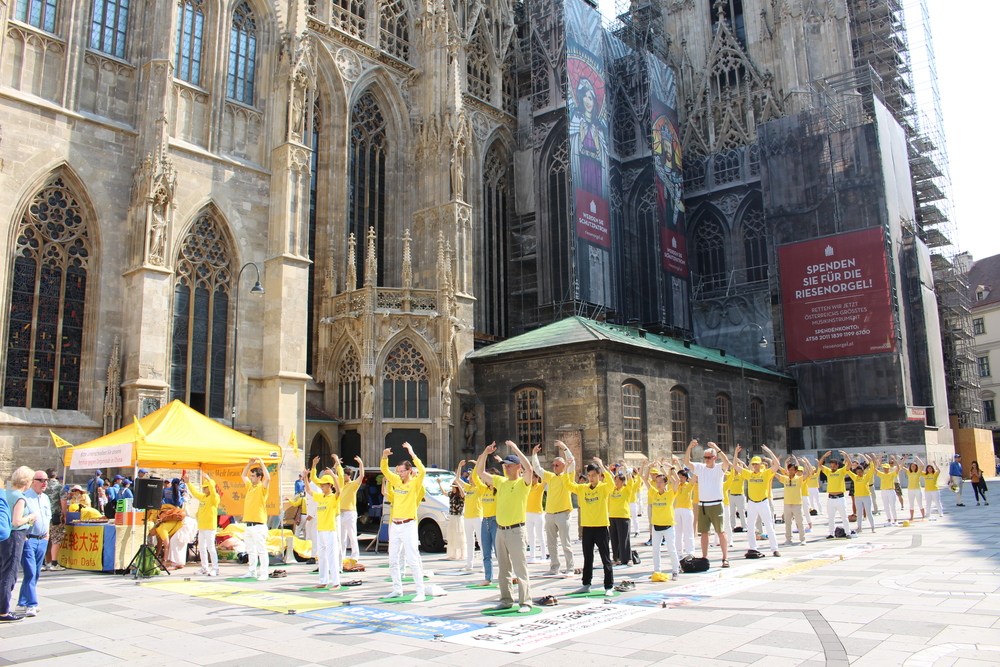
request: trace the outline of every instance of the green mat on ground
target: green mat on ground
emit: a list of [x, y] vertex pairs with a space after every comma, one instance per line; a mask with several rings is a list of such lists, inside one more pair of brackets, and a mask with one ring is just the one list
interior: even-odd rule
[[[404, 576], [406, 577], [402, 577], [401, 582], [406, 583], [410, 583], [414, 581], [413, 577], [409, 576]], [[393, 581], [391, 577], [388, 577], [383, 580], [391, 583]], [[426, 575], [422, 578], [426, 581], [430, 578]]]
[[521, 617], [530, 616], [542, 613], [543, 609], [539, 606], [532, 606], [531, 611], [523, 613], [518, 612], [519, 607], [516, 605], [508, 609], [500, 610], [496, 610], [491, 607], [481, 610], [482, 615], [497, 617]]
[[342, 585], [337, 588], [329, 588], [325, 586], [312, 586], [302, 587], [297, 590], [301, 591], [326, 591], [333, 592], [346, 591], [349, 587]]
[[[573, 593], [567, 594], [563, 597], [572, 598], [583, 598], [602, 597], [606, 597], [605, 591], [601, 590], [594, 590], [588, 593]], [[620, 595], [620, 592], [612, 590], [612, 597]]]
[[475, 584], [471, 584], [466, 586], [467, 589], [497, 589], [499, 584], [493, 583], [486, 585]]
[[258, 580], [254, 577], [234, 577], [232, 578], [227, 578], [226, 581], [231, 582], [252, 582]]
[[[401, 603], [412, 602], [416, 594], [409, 594], [405, 595], [396, 597], [388, 597], [378, 598], [379, 602], [386, 603]], [[427, 601], [433, 599], [429, 596], [427, 596]]]

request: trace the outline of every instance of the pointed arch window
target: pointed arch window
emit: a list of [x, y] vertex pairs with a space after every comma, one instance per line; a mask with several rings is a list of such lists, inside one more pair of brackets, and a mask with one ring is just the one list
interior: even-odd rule
[[427, 365], [423, 357], [410, 340], [404, 339], [390, 352], [386, 360], [383, 375], [383, 417], [388, 419], [411, 418], [427, 419], [429, 415], [428, 402], [429, 390]]
[[363, 38], [365, 34], [367, 25], [365, 4], [365, 0], [331, 0], [333, 22], [342, 30], [356, 37]]
[[57, 7], [57, 0], [17, 0], [15, 19], [51, 33], [55, 33], [55, 27]]
[[766, 281], [769, 276], [768, 253], [767, 237], [764, 212], [758, 203], [747, 209], [743, 217], [743, 234], [746, 275], [747, 282], [755, 282]]
[[468, 92], [475, 97], [487, 102], [491, 102], [493, 90], [493, 78], [490, 66], [489, 58], [483, 38], [478, 33], [473, 39], [467, 50], [467, 80]]
[[721, 4], [722, 13], [720, 17], [728, 23], [730, 30], [739, 42], [742, 47], [746, 50], [746, 31], [743, 4], [742, 0], [722, 0], [721, 3], [717, 0], [710, 0], [709, 5], [712, 27], [712, 32], [714, 35], [717, 29], [720, 16], [718, 7], [717, 6]]
[[315, 302], [316, 284], [316, 249], [319, 147], [322, 127], [322, 116], [319, 96], [317, 96], [313, 109], [310, 145], [312, 152], [310, 159], [310, 187], [308, 233], [308, 255], [311, 260], [308, 270], [308, 292], [306, 372], [310, 374], [314, 373], [315, 357], [315, 344], [316, 332], [314, 331], [316, 306]]
[[694, 252], [697, 269], [700, 275], [701, 288], [707, 291], [711, 291], [726, 288], [725, 236], [724, 231], [721, 223], [712, 217], [705, 217], [696, 229], [694, 241]]
[[507, 293], [509, 288], [507, 274], [509, 246], [511, 200], [511, 163], [501, 145], [496, 141], [487, 152], [483, 167], [483, 253], [481, 331], [493, 336], [504, 337], [508, 335]]
[[185, 237], [177, 260], [173, 310], [170, 389], [171, 400], [178, 399], [211, 418], [225, 417], [225, 397], [227, 364], [229, 299], [232, 274], [229, 248], [220, 225], [211, 214], [205, 213], [198, 218]]
[[731, 401], [729, 397], [723, 394], [716, 395], [715, 407], [716, 427], [717, 428], [716, 441], [719, 446], [725, 448], [730, 446], [731, 442], [732, 429], [731, 418]]
[[380, 26], [380, 49], [402, 60], [409, 61], [410, 42], [408, 14], [404, 0], [393, 0], [382, 3], [379, 20]]
[[751, 445], [755, 451], [759, 451], [764, 444], [764, 407], [762, 401], [757, 398], [753, 398], [750, 403], [750, 417]]
[[554, 279], [550, 288], [552, 296], [556, 299], [561, 298], [571, 287], [571, 265], [569, 248], [573, 247], [569, 231], [570, 210], [569, 147], [568, 138], [553, 146], [546, 160], [547, 194], [547, 207], [552, 229], [548, 244], [548, 257], [551, 268], [551, 274]]
[[227, 95], [230, 98], [250, 106], [254, 105], [254, 93], [258, 34], [255, 16], [248, 2], [242, 2], [233, 12], [230, 36]]
[[373, 226], [377, 232], [378, 284], [382, 284], [384, 267], [383, 256], [386, 216], [386, 173], [388, 144], [386, 134], [386, 122], [374, 94], [367, 92], [361, 96], [352, 109], [349, 163], [349, 232], [354, 233], [361, 249], [358, 255], [357, 277], [358, 281], [356, 287], [362, 286], [365, 273], [365, 246], [368, 228]]
[[113, 55], [119, 58], [125, 58], [126, 39], [128, 20], [129, 0], [93, 0], [90, 48]]
[[55, 176], [33, 198], [22, 218], [15, 243], [9, 314], [3, 405], [15, 407], [78, 410], [79, 385], [89, 260], [92, 250], [85, 213], [62, 176]]
[[642, 386], [634, 382], [629, 382], [622, 385], [622, 407], [624, 442], [624, 452], [629, 453], [642, 453], [644, 449], [644, 392]]
[[670, 395], [672, 446], [673, 451], [683, 451], [686, 447], [689, 441], [688, 431], [689, 411], [688, 393], [682, 388], [676, 387], [671, 390]]
[[541, 389], [530, 387], [519, 390], [515, 394], [515, 415], [517, 439], [519, 446], [524, 447], [526, 451], [535, 445], [543, 444], [544, 437], [543, 418], [544, 412], [543, 393]]
[[201, 85], [201, 67], [204, 33], [204, 21], [203, 0], [181, 0], [178, 7], [175, 68], [175, 77], [194, 85]]
[[342, 360], [338, 370], [338, 405], [340, 418], [346, 420], [356, 420], [361, 418], [361, 377], [360, 360], [356, 350], [352, 345]]

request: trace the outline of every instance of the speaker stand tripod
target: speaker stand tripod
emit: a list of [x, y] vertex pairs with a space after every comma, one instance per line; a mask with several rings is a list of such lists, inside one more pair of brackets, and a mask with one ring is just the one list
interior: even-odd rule
[[162, 571], [166, 572], [169, 576], [171, 573], [167, 567], [155, 552], [148, 544], [148, 522], [143, 518], [143, 540], [141, 545], [129, 564], [125, 569], [123, 575], [127, 575], [130, 570], [135, 566], [135, 572], [133, 578], [137, 580], [141, 578], [150, 578], [152, 575], [142, 574], [143, 567], [150, 562], [150, 558], [158, 564]]

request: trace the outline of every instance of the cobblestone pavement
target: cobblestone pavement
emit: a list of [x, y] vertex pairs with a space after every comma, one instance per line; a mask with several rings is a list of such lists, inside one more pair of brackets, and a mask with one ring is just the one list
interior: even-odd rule
[[[743, 560], [746, 541], [738, 532], [732, 569], [719, 570], [719, 549], [712, 549], [713, 567], [708, 573], [682, 575], [679, 582], [651, 583], [650, 548], [638, 546], [643, 564], [614, 571], [616, 580], [632, 579], [638, 589], [614, 599], [616, 603], [638, 595], [681, 589], [709, 595], [686, 606], [660, 608], [634, 620], [521, 653], [471, 647], [445, 641], [419, 639], [219, 601], [135, 583], [129, 577], [70, 571], [42, 574], [39, 616], [0, 627], [0, 665], [151, 665], [281, 666], [292, 665], [380, 666], [445, 665], [487, 667], [510, 664], [555, 667], [670, 665], [702, 666], [749, 665], [975, 667], [1000, 664], [1000, 519], [991, 507], [949, 507], [943, 520], [917, 522], [909, 527], [881, 527], [854, 540], [826, 540], [825, 517], [820, 516], [806, 546], [782, 547], [782, 558]], [[190, 580], [317, 599], [349, 601], [353, 605], [482, 623], [489, 622], [479, 611], [498, 599], [496, 590], [473, 590], [465, 587], [480, 580], [481, 573], [459, 574], [456, 563], [436, 554], [424, 554], [425, 569], [447, 595], [421, 604], [382, 604], [376, 599], [390, 592], [385, 553], [363, 557], [368, 572], [345, 575], [345, 579], [363, 579], [364, 585], [337, 593], [298, 591], [316, 582], [313, 565], [287, 565], [288, 577], [261, 583], [229, 583], [195, 575], [192, 565], [156, 582]], [[567, 579], [532, 579], [532, 596], [558, 595], [561, 610], [588, 603], [561, 597], [580, 585], [578, 576]], [[246, 566], [223, 565], [223, 577], [240, 575]], [[546, 564], [529, 565], [533, 577], [545, 571]], [[500, 626], [525, 618], [499, 619]]]

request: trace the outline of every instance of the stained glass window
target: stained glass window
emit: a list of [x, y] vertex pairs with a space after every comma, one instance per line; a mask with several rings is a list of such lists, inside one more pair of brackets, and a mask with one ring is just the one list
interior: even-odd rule
[[91, 244], [82, 208], [62, 177], [56, 176], [35, 196], [22, 218], [14, 250], [4, 395], [4, 406], [56, 409], [78, 409], [78, 402], [85, 305]]
[[204, 32], [204, 23], [203, 0], [182, 0], [178, 7], [178, 19], [176, 42], [176, 51], [175, 74], [177, 78], [195, 85], [200, 85], [201, 64]]
[[254, 105], [254, 93], [257, 41], [257, 29], [254, 14], [248, 3], [243, 2], [234, 10], [230, 35], [227, 96], [233, 99], [248, 105]]
[[517, 444], [525, 451], [530, 451], [531, 446], [543, 444], [543, 392], [537, 388], [526, 388], [515, 392], [515, 399]]
[[423, 357], [410, 340], [403, 339], [387, 356], [383, 373], [383, 417], [387, 419], [412, 418], [427, 419], [429, 414], [428, 403], [428, 369]]
[[747, 282], [767, 281], [769, 274], [767, 236], [764, 213], [759, 203], [747, 209], [743, 217], [743, 232]]
[[126, 38], [128, 21], [129, 0], [93, 0], [92, 13], [90, 48], [125, 59]]
[[361, 249], [358, 255], [356, 288], [362, 286], [365, 273], [366, 240], [369, 227], [374, 227], [377, 234], [377, 248], [378, 266], [377, 283], [382, 285], [384, 236], [386, 217], [386, 167], [388, 143], [386, 136], [386, 122], [375, 97], [370, 92], [362, 95], [352, 109], [351, 122], [351, 139], [349, 159], [349, 218], [348, 231], [355, 234]]
[[18, 0], [16, 8], [16, 19], [49, 32], [55, 32], [55, 28], [57, 5], [57, 0]]
[[225, 417], [226, 378], [228, 363], [228, 303], [231, 281], [230, 250], [219, 225], [211, 214], [200, 215], [185, 237], [177, 262], [175, 285], [172, 332], [170, 388], [171, 400], [176, 399], [213, 418]]

